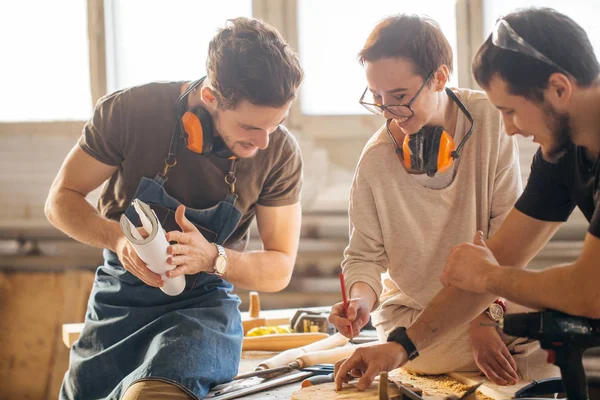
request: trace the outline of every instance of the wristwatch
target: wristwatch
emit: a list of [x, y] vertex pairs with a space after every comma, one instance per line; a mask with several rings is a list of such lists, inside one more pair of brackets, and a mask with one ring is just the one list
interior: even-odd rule
[[228, 259], [225, 250], [221, 245], [214, 243], [218, 250], [218, 254], [215, 260], [213, 267], [213, 273], [219, 276], [223, 276], [227, 269], [228, 263]]
[[404, 348], [407, 353], [409, 361], [415, 359], [419, 354], [414, 344], [411, 340], [406, 333], [406, 327], [398, 327], [392, 331], [388, 337], [387, 341], [389, 342], [393, 341], [399, 344], [404, 347]]
[[503, 300], [499, 299], [496, 299], [493, 304], [491, 304], [485, 312], [491, 320], [497, 322], [503, 319], [506, 312], [506, 306]]

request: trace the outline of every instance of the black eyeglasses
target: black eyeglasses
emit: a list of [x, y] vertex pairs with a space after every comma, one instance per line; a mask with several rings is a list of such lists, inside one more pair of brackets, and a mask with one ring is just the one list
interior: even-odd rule
[[379, 115], [383, 115], [385, 110], [389, 111], [392, 114], [399, 117], [411, 117], [415, 114], [411, 107], [420, 93], [426, 85], [429, 80], [433, 75], [436, 69], [433, 69], [424, 81], [422, 85], [416, 93], [412, 98], [409, 103], [400, 105], [390, 105], [380, 104], [365, 102], [364, 99], [366, 94], [369, 89], [367, 87], [360, 98], [359, 103], [369, 111], [375, 114]]

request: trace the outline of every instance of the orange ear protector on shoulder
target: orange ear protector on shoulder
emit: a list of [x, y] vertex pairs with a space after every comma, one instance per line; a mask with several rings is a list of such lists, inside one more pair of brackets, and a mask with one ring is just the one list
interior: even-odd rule
[[459, 146], [455, 148], [455, 143], [451, 135], [442, 126], [425, 126], [415, 134], [405, 135], [401, 148], [397, 143], [390, 130], [389, 125], [392, 120], [390, 118], [386, 124], [386, 129], [396, 146], [396, 152], [402, 156], [404, 166], [409, 170], [419, 173], [425, 173], [432, 178], [437, 173], [442, 173], [448, 170], [452, 165], [454, 160], [459, 158], [461, 151], [469, 137], [471, 136], [474, 126], [472, 117], [469, 112], [452, 90], [446, 87], [446, 93], [457, 105], [464, 114], [471, 124], [469, 129]]
[[199, 154], [205, 154], [212, 153], [222, 158], [230, 158], [235, 156], [222, 139], [220, 135], [216, 134], [212, 115], [201, 105], [187, 111], [187, 100], [190, 93], [200, 86], [206, 77], [192, 83], [178, 99], [176, 103], [176, 109], [180, 133], [188, 149]]

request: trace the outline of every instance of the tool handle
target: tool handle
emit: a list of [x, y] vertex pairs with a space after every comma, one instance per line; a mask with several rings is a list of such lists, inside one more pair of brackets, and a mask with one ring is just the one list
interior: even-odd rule
[[561, 371], [562, 380], [566, 395], [568, 400], [588, 400], [589, 396], [586, 375], [582, 362], [583, 350], [584, 349], [568, 347], [566, 348], [554, 349], [556, 356], [555, 364], [559, 367]]
[[356, 347], [348, 346], [338, 348], [310, 353], [303, 355], [297, 359], [300, 365], [299, 368], [304, 368], [318, 364], [333, 364], [340, 360], [348, 357], [355, 351]]
[[337, 333], [324, 339], [299, 348], [291, 349], [283, 352], [263, 362], [259, 366], [259, 368], [270, 369], [289, 364], [302, 356], [306, 354], [324, 350], [328, 350], [342, 346], [348, 343], [348, 338], [347, 338], [339, 333]]
[[249, 316], [252, 318], [258, 318], [260, 313], [260, 300], [258, 292], [252, 290], [249, 294]]
[[302, 380], [301, 387], [303, 388], [315, 385], [334, 382], [334, 373], [331, 373], [327, 375], [323, 375], [313, 376], [308, 378], [303, 381]]

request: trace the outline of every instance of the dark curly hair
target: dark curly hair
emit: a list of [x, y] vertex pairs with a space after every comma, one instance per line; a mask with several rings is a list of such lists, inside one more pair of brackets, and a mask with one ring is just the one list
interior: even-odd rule
[[221, 108], [230, 109], [234, 108], [244, 99], [255, 105], [273, 107], [282, 107], [295, 97], [303, 76], [297, 55], [285, 41], [278, 31], [263, 21], [251, 18], [241, 17], [228, 20], [225, 27], [218, 32], [209, 44], [207, 64], [207, 74]]

